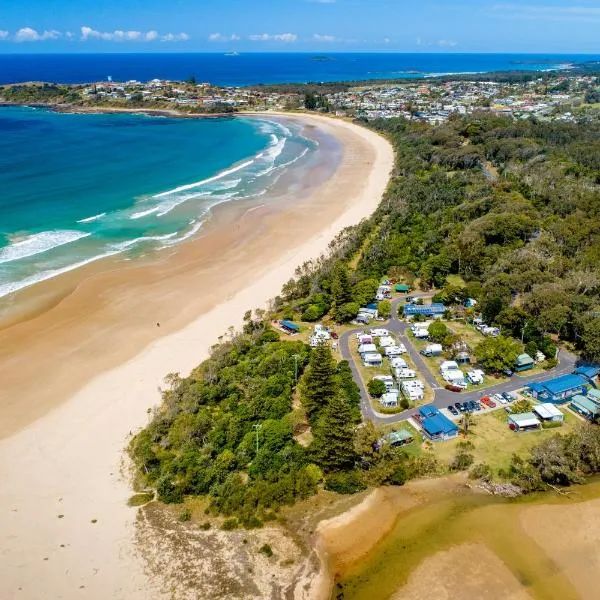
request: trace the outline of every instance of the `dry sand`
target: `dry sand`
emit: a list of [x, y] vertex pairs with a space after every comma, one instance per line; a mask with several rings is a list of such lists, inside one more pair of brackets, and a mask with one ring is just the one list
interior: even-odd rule
[[315, 117], [301, 117], [306, 122], [334, 135], [344, 146], [342, 162], [333, 177], [299, 205], [283, 213], [270, 209], [256, 210], [231, 225], [224, 241], [211, 240], [224, 251], [202, 268], [198, 267], [201, 239], [159, 264], [91, 274], [88, 278], [75, 284], [75, 291], [42, 314], [0, 332], [0, 367], [3, 379], [0, 394], [0, 421], [4, 438], [0, 443], [0, 566], [0, 598], [33, 600], [67, 598], [143, 600], [160, 597], [160, 574], [146, 573], [133, 543], [136, 510], [125, 506], [131, 489], [123, 470], [123, 449], [132, 433], [147, 422], [146, 410], [159, 400], [157, 389], [169, 371], [187, 372], [206, 356], [210, 347], [229, 325], [239, 325], [246, 309], [266, 304], [302, 261], [318, 256], [341, 229], [369, 215], [379, 203], [393, 165], [393, 151], [387, 141], [373, 133], [344, 122]]
[[525, 531], [544, 551], [555, 564], [557, 569], [564, 573], [582, 600], [591, 600], [600, 597], [598, 585], [600, 578], [600, 500], [593, 500], [569, 505], [545, 505], [526, 508], [520, 512], [521, 525]]
[[532, 600], [530, 596], [517, 579], [500, 559], [483, 544], [465, 544], [435, 554], [425, 559], [412, 573], [406, 585], [393, 596], [392, 600], [474, 600]]

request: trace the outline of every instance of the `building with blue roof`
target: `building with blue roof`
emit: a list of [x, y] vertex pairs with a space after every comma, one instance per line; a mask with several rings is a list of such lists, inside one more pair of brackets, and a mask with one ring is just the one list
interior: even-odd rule
[[590, 380], [583, 375], [577, 374], [567, 374], [546, 381], [533, 383], [529, 384], [528, 387], [533, 397], [542, 402], [550, 402], [556, 404], [561, 404], [567, 402], [574, 397], [578, 395], [585, 396], [588, 388], [591, 384]]
[[430, 304], [419, 305], [413, 304], [408, 304], [403, 307], [404, 316], [408, 317], [418, 315], [422, 315], [428, 317], [442, 316], [445, 312], [447, 310], [444, 304], [440, 303], [434, 303]]
[[591, 380], [598, 376], [600, 372], [600, 367], [592, 365], [582, 365], [575, 370], [574, 373], [575, 374], [584, 376]]
[[459, 430], [456, 424], [445, 416], [432, 404], [428, 404], [419, 408], [419, 414], [421, 418], [421, 426], [425, 435], [434, 441], [447, 440], [456, 436]]

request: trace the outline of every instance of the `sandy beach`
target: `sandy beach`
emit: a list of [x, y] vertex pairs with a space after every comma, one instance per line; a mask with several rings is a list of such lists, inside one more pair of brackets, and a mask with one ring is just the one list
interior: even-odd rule
[[239, 326], [246, 310], [265, 305], [292, 275], [297, 265], [322, 253], [338, 232], [371, 214], [379, 202], [394, 163], [390, 143], [374, 133], [345, 122], [314, 116], [295, 117], [336, 139], [343, 148], [340, 163], [331, 177], [305, 187], [307, 192], [300, 202], [231, 207], [216, 211], [207, 234], [159, 260], [88, 271], [63, 281], [60, 295], [50, 285], [39, 289], [47, 297], [44, 311], [0, 331], [0, 367], [3, 373], [0, 394], [0, 468], [3, 480], [0, 495], [0, 598], [44, 599], [49, 598], [161, 598], [158, 579], [146, 572], [133, 544], [136, 510], [125, 505], [131, 493], [123, 450], [131, 435], [148, 421], [147, 411], [159, 401], [158, 388], [168, 372], [186, 373], [206, 357], [211, 345], [231, 326]]

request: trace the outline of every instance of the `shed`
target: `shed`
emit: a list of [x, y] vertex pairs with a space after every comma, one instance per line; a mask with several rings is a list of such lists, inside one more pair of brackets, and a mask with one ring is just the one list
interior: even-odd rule
[[520, 372], [531, 369], [535, 366], [535, 361], [531, 356], [526, 353], [521, 353], [516, 359], [514, 365], [514, 371]]
[[411, 289], [409, 285], [403, 284], [397, 284], [395, 287], [395, 291], [401, 293], [407, 293], [411, 291]]
[[577, 395], [570, 401], [569, 407], [589, 420], [596, 420], [600, 415], [600, 407], [593, 401], [581, 395]]
[[390, 446], [395, 447], [403, 446], [412, 443], [414, 440], [413, 436], [407, 429], [401, 429], [397, 431], [393, 431], [386, 436], [386, 439]]
[[539, 429], [541, 428], [541, 422], [533, 412], [526, 412], [528, 413], [508, 414], [508, 420], [509, 426], [512, 430], [519, 431], [525, 431]]
[[562, 412], [553, 404], [549, 403], [543, 403], [533, 407], [532, 411], [543, 421], [562, 422], [564, 421], [564, 416]]
[[300, 331], [300, 327], [294, 323], [288, 320], [281, 320], [280, 319], [279, 324], [287, 333], [292, 334], [298, 333]]
[[557, 404], [568, 402], [572, 398], [577, 395], [582, 395], [586, 393], [587, 389], [590, 384], [588, 379], [582, 375], [568, 374], [542, 382], [529, 384], [528, 386], [534, 398], [538, 399], [542, 402], [551, 402]]

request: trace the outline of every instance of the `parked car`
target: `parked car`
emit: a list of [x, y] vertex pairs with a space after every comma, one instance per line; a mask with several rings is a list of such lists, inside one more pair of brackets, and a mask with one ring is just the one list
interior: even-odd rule
[[511, 369], [504, 369], [501, 373], [508, 377], [512, 377], [514, 373]]
[[500, 395], [502, 395], [502, 397], [506, 399], [509, 403], [513, 401], [514, 399], [512, 394], [508, 392], [504, 392]]
[[407, 303], [412, 303], [414, 298], [411, 296], [406, 296], [405, 301]]
[[458, 402], [457, 401], [454, 405], [455, 409], [461, 412], [464, 412], [462, 403]]
[[453, 405], [449, 405], [447, 408], [450, 413], [455, 416], [458, 416], [459, 412], [457, 410]]
[[472, 411], [476, 411], [480, 410], [479, 404], [473, 401], [469, 401], [468, 404], [470, 408]]
[[464, 412], [472, 412], [472, 408], [470, 404], [470, 402], [466, 401], [468, 402], [463, 402], [463, 406]]
[[507, 400], [499, 393], [493, 395], [493, 398], [497, 403], [504, 404], [502, 405], [507, 404]]
[[337, 340], [339, 338], [338, 334], [334, 331], [330, 332], [331, 339], [332, 338]]
[[445, 389], [453, 392], [460, 392], [464, 389], [458, 385], [448, 384], [445, 387]]
[[480, 399], [482, 403], [490, 408], [494, 408], [496, 407], [496, 403], [488, 396], [484, 396]]

